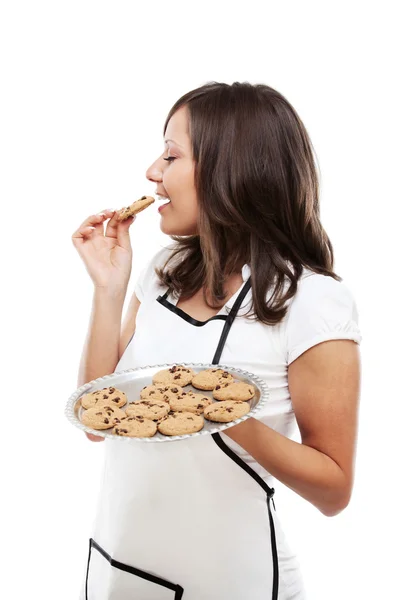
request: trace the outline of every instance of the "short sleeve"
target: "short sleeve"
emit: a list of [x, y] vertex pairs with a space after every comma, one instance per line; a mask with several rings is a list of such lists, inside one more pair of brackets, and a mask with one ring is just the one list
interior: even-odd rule
[[344, 283], [336, 280], [329, 276], [314, 273], [300, 280], [296, 294], [289, 307], [287, 315], [286, 339], [287, 365], [292, 362], [311, 347], [325, 341], [339, 339], [348, 339], [360, 343], [362, 338], [358, 324], [358, 313], [355, 301], [351, 293]]
[[143, 303], [146, 293], [156, 278], [155, 267], [159, 267], [163, 266], [167, 258], [173, 247], [169, 246], [158, 251], [157, 252], [140, 272], [134, 287], [134, 292], [140, 302]]

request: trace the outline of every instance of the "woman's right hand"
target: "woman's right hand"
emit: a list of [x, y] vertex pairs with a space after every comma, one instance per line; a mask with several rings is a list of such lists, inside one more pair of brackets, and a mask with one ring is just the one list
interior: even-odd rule
[[[89, 216], [72, 235], [72, 241], [84, 263], [89, 274], [96, 288], [104, 288], [115, 290], [127, 288], [132, 268], [132, 251], [129, 233], [129, 228], [135, 219], [135, 215], [123, 221], [117, 221], [117, 211], [107, 209], [98, 214]], [[103, 223], [109, 218], [105, 233]]]
[[105, 441], [105, 438], [101, 436], [96, 436], [87, 432], [84, 432], [88, 439], [94, 442], [98, 442]]

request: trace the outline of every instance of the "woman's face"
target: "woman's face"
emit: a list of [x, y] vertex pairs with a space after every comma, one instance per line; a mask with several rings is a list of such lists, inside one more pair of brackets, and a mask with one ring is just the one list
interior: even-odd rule
[[183, 106], [172, 116], [168, 124], [165, 135], [165, 146], [164, 151], [146, 171], [146, 177], [157, 184], [155, 193], [168, 199], [161, 198], [160, 207], [170, 199], [170, 204], [163, 207], [160, 212], [161, 223], [160, 227], [162, 232], [168, 235], [195, 235], [197, 231], [197, 217], [198, 213], [196, 192], [194, 182], [194, 162], [192, 158], [191, 143], [189, 135], [189, 125], [187, 108]]

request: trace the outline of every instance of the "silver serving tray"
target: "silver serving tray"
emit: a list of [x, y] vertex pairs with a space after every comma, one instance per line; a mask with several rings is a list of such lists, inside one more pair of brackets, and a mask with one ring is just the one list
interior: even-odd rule
[[[227, 429], [256, 415], [265, 405], [269, 397], [268, 385], [259, 377], [249, 372], [240, 369], [222, 365], [195, 363], [172, 363], [148, 366], [130, 369], [114, 373], [91, 381], [78, 388], [69, 398], [65, 410], [65, 415], [71, 423], [83, 431], [102, 437], [127, 442], [145, 442], [149, 443], [173, 441], [216, 433]], [[190, 368], [196, 373], [205, 369], [216, 368], [222, 369], [230, 373], [236, 379], [252, 385], [256, 388], [255, 396], [247, 403], [251, 406], [249, 413], [229, 423], [218, 423], [210, 421], [204, 418], [205, 423], [203, 429], [196, 433], [177, 436], [166, 436], [158, 432], [151, 438], [135, 438], [115, 435], [111, 430], [95, 430], [84, 425], [79, 418], [84, 410], [81, 405], [81, 397], [87, 393], [99, 390], [105, 387], [113, 386], [127, 394], [128, 402], [140, 401], [140, 393], [143, 387], [152, 384], [152, 378], [154, 374], [163, 369], [168, 369], [177, 364]], [[184, 386], [185, 391], [193, 391], [210, 397], [214, 403], [218, 402], [212, 396], [212, 391], [199, 390], [190, 385]], [[125, 410], [127, 405], [120, 409]]]

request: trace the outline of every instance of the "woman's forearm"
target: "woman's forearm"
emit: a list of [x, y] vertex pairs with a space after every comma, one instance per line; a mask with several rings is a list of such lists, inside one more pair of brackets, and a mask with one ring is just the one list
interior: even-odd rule
[[351, 486], [339, 465], [329, 457], [316, 449], [297, 442], [286, 437], [255, 419], [251, 418], [246, 421], [224, 432], [248, 452], [263, 467], [274, 477], [317, 507], [325, 516], [333, 516], [339, 513], [349, 502], [351, 490]]
[[126, 293], [126, 289], [112, 290], [96, 288], [94, 292], [89, 327], [81, 358], [78, 379], [78, 387], [92, 380], [114, 372], [119, 359], [119, 343], [120, 339], [122, 314]]

